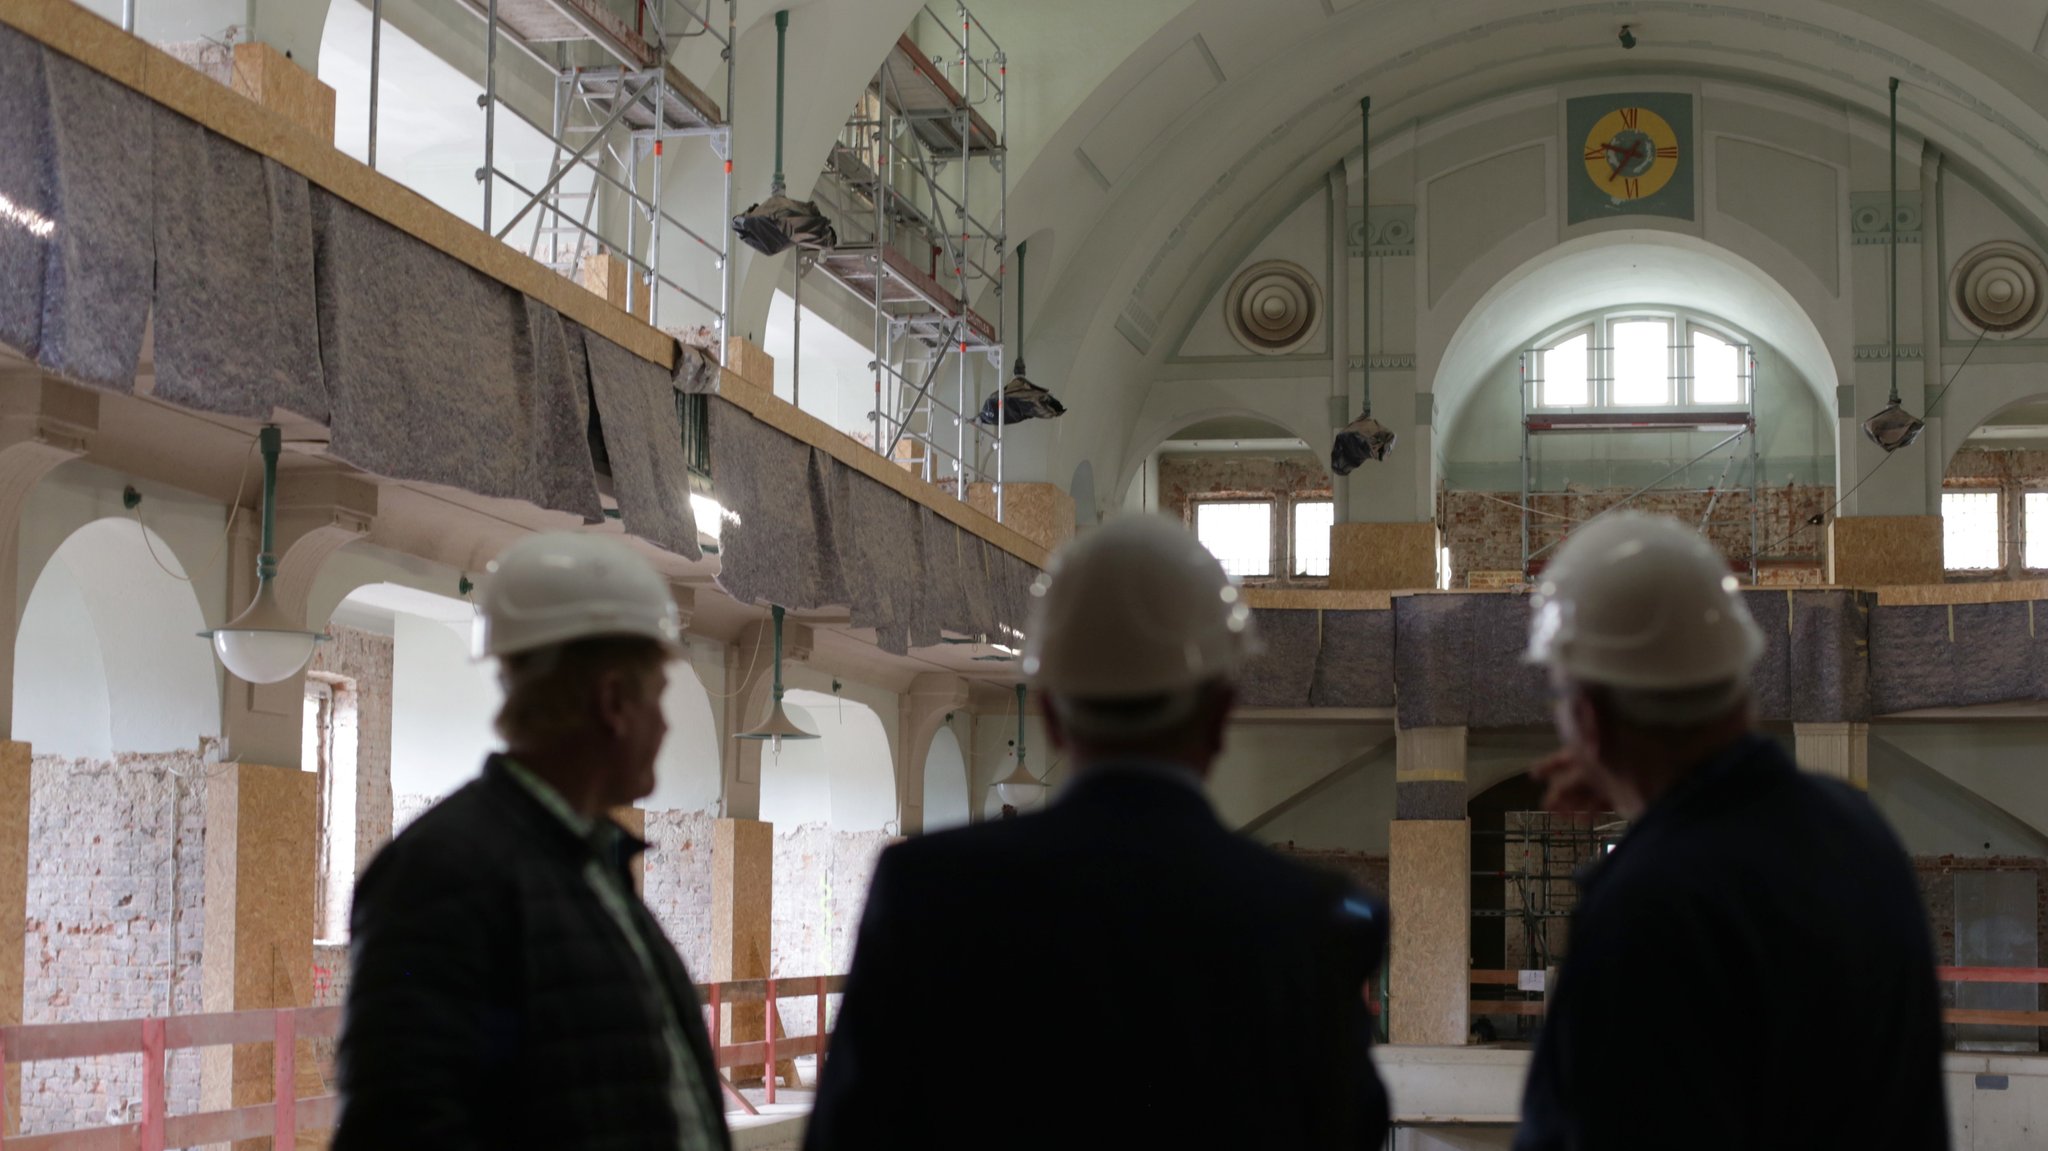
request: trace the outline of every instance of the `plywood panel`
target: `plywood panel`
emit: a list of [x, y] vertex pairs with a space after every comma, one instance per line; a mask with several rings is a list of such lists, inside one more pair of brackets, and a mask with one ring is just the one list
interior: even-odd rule
[[244, 42], [234, 46], [232, 85], [234, 89], [287, 119], [324, 143], [333, 144], [336, 92], [270, 45], [262, 42]]
[[1458, 1046], [1467, 1042], [1470, 956], [1470, 821], [1396, 820], [1390, 824], [1389, 894], [1393, 939], [1390, 954], [1390, 1022], [1393, 1043]]
[[[713, 913], [710, 981], [766, 978], [770, 973], [773, 909], [773, 824], [756, 820], [720, 819], [714, 823], [712, 867]], [[761, 1005], [727, 1006], [723, 1040], [731, 1044], [764, 1040], [764, 1011]], [[761, 1079], [761, 1066], [733, 1068], [735, 1083]]]
[[[27, 889], [31, 764], [31, 745], [24, 741], [0, 741], [0, 1025], [17, 1025], [23, 1022], [25, 920], [27, 916]], [[7, 1135], [17, 1133], [20, 1110], [20, 1067], [11, 1065], [2, 1072], [6, 1099]]]
[[[1075, 530], [1074, 500], [1055, 484], [1010, 482], [1004, 485], [1003, 515], [1000, 522], [1047, 550], [1054, 551], [1073, 537]], [[984, 483], [970, 484], [968, 505], [991, 517], [997, 515], [993, 485]]]
[[1435, 523], [1349, 523], [1333, 525], [1330, 588], [1341, 590], [1407, 590], [1430, 589], [1436, 587], [1437, 533]]
[[1829, 527], [1830, 582], [1838, 586], [1869, 587], [1904, 584], [1938, 584], [1944, 581], [1942, 519], [1938, 516], [1899, 516], [1891, 517], [1839, 517]]

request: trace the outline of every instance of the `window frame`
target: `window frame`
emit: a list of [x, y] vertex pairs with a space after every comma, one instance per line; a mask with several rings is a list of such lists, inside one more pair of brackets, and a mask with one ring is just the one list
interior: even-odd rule
[[[2011, 512], [2007, 492], [1997, 483], [1967, 483], [1947, 482], [1940, 491], [1941, 505], [1940, 517], [1944, 524], [1943, 572], [1945, 580], [1963, 582], [1975, 580], [2002, 580], [2008, 578], [2016, 558], [2011, 548], [2013, 542], [2010, 521]], [[1988, 495], [1994, 499], [1995, 563], [1988, 567], [1958, 567], [1950, 565], [1946, 547], [1946, 498], [1951, 495]]]
[[1330, 507], [1332, 525], [1334, 525], [1334, 493], [1330, 496], [1307, 495], [1288, 499], [1285, 513], [1288, 533], [1287, 558], [1288, 579], [1293, 580], [1329, 580], [1332, 557], [1327, 535], [1325, 541], [1325, 570], [1321, 573], [1313, 573], [1303, 570], [1300, 560], [1300, 528], [1297, 509], [1311, 505], [1326, 505]]
[[[1291, 532], [1291, 523], [1285, 528], [1280, 527], [1283, 505], [1288, 502], [1274, 496], [1198, 495], [1189, 499], [1189, 524], [1199, 543], [1201, 509], [1206, 506], [1221, 505], [1259, 505], [1268, 508], [1268, 524], [1265, 572], [1258, 574], [1232, 574], [1242, 582], [1269, 581], [1285, 578], [1279, 574], [1279, 569], [1286, 565], [1275, 561], [1281, 558], [1275, 554], [1279, 537], [1285, 532]], [[1219, 561], [1228, 569], [1228, 561], [1218, 556]]]
[[2034, 566], [2028, 564], [2026, 547], [2028, 536], [2026, 509], [2026, 502], [2029, 497], [2039, 496], [2048, 501], [2048, 485], [2036, 483], [2023, 485], [2017, 489], [2014, 511], [2009, 522], [2013, 533], [2013, 566], [2018, 571], [2037, 578], [2041, 575], [2048, 574], [2048, 565]]
[[[1531, 411], [1570, 413], [1600, 411], [1740, 411], [1752, 406], [1754, 383], [1754, 341], [1720, 320], [1676, 309], [1649, 307], [1623, 307], [1579, 319], [1546, 332], [1526, 347], [1537, 357], [1534, 374], [1525, 382], [1536, 385], [1526, 401]], [[1615, 325], [1636, 321], [1662, 321], [1667, 327], [1666, 402], [1624, 405], [1616, 402]], [[1734, 347], [1737, 357], [1737, 399], [1732, 402], [1703, 402], [1694, 398], [1694, 333], [1705, 333]], [[1588, 337], [1588, 403], [1581, 405], [1544, 403], [1544, 388], [1549, 370], [1549, 356], [1557, 345], [1583, 334]]]

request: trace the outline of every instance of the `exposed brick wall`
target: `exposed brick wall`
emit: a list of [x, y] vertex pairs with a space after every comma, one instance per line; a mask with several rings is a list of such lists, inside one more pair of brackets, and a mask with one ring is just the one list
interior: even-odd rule
[[[122, 755], [112, 762], [36, 757], [32, 766], [24, 1019], [28, 1023], [93, 1021], [200, 1011], [203, 904], [205, 766], [196, 754]], [[141, 1092], [140, 1059], [111, 1058], [30, 1063], [23, 1072], [22, 1132], [35, 1133], [135, 1119]], [[199, 1058], [194, 1052], [174, 1052], [168, 1058], [167, 1087], [172, 1111], [192, 1111], [198, 1104]]]
[[[1454, 587], [1468, 587], [1471, 572], [1520, 570], [1522, 559], [1522, 520], [1520, 492], [1443, 491], [1438, 497], [1438, 514], [1450, 552]], [[1762, 490], [1757, 542], [1767, 566], [1764, 583], [1820, 583], [1824, 564], [1825, 528], [1807, 525], [1808, 518], [1831, 507], [1836, 501], [1832, 487], [1791, 485]], [[1592, 517], [1630, 493], [1624, 490], [1589, 490], [1533, 495], [1532, 548], [1559, 539], [1563, 526]], [[1748, 490], [1725, 491], [1714, 505], [1708, 536], [1730, 561], [1745, 561], [1751, 551]], [[1711, 497], [1703, 493], [1649, 492], [1632, 501], [1630, 507], [1696, 524], [1705, 519]]]
[[395, 836], [402, 831], [415, 819], [438, 801], [438, 797], [416, 794], [393, 794], [392, 809], [391, 836]]
[[[1320, 464], [1310, 455], [1269, 456], [1234, 453], [1161, 455], [1159, 467], [1158, 509], [1193, 526], [1193, 503], [1198, 499], [1269, 499], [1275, 501], [1275, 571], [1283, 573], [1293, 565], [1287, 564], [1292, 502], [1299, 500], [1327, 500], [1332, 498], [1330, 479]], [[1253, 579], [1246, 582], [1270, 586], [1323, 586], [1327, 579], [1281, 575], [1268, 579]]]
[[352, 682], [357, 710], [356, 869], [358, 875], [393, 833], [393, 797], [391, 789], [391, 733], [394, 638], [334, 624], [327, 629], [331, 641], [317, 645], [308, 671], [342, 677]]
[[[883, 832], [840, 832], [816, 823], [777, 831], [775, 846], [771, 973], [780, 978], [844, 973], [849, 969], [860, 918], [877, 858], [893, 838]], [[814, 1034], [816, 1008], [810, 1000], [790, 1000], [782, 1005], [782, 1021], [789, 1035]]]
[[2024, 497], [2027, 492], [2048, 489], [2048, 451], [2017, 449], [1992, 449], [1970, 448], [1955, 453], [1944, 476], [1944, 487], [1954, 490], [1998, 491], [2003, 495], [2001, 533], [2004, 564], [1998, 569], [1982, 572], [1949, 572], [1949, 580], [2037, 578], [2042, 569], [2026, 567]]
[[697, 982], [707, 981], [711, 969], [712, 849], [714, 818], [706, 814], [677, 811], [648, 811], [645, 815], [645, 837], [650, 847], [644, 858], [644, 899]]

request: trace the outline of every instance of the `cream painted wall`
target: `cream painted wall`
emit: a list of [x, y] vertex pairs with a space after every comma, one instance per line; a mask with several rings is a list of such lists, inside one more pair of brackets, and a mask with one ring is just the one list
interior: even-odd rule
[[785, 704], [802, 710], [797, 722], [822, 737], [813, 741], [783, 741], [779, 754], [763, 749], [760, 818], [786, 831], [805, 824], [824, 824], [839, 832], [880, 831], [892, 826], [895, 815], [895, 783], [889, 739], [877, 713], [868, 706], [826, 693], [797, 689], [786, 693]]
[[446, 796], [477, 775], [487, 753], [501, 746], [491, 725], [502, 696], [490, 667], [470, 660], [468, 635], [444, 623], [401, 612], [393, 615], [392, 791], [395, 796]]
[[965, 755], [959, 739], [950, 727], [941, 727], [934, 739], [924, 768], [923, 817], [925, 833], [968, 824], [970, 817], [970, 800]]

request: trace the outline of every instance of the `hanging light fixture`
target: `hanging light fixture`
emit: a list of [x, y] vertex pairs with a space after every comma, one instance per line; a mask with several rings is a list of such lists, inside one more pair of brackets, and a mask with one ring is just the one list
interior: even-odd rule
[[1888, 356], [1890, 363], [1890, 388], [1887, 406], [1861, 424], [1867, 438], [1887, 453], [1906, 447], [1915, 442], [1925, 427], [1924, 421], [1903, 410], [1898, 384], [1897, 320], [1898, 298], [1897, 235], [1898, 206], [1897, 201], [1897, 95], [1899, 80], [1894, 76], [1889, 83], [1890, 115], [1890, 166], [1891, 170], [1890, 215], [1887, 228], [1889, 262]]
[[269, 424], [259, 432], [259, 448], [264, 464], [260, 546], [257, 567], [259, 587], [249, 607], [225, 626], [198, 634], [211, 640], [218, 658], [229, 672], [252, 685], [284, 681], [297, 673], [307, 664], [317, 643], [326, 637], [321, 633], [307, 629], [277, 599], [274, 580], [277, 564], [274, 548], [276, 471], [282, 443], [280, 428]]
[[[1333, 441], [1330, 460], [1332, 472], [1337, 476], [1346, 476], [1367, 460], [1383, 460], [1396, 443], [1396, 433], [1372, 417], [1371, 378], [1369, 241], [1365, 257], [1368, 271], [1360, 295], [1362, 324], [1362, 379], [1363, 402], [1361, 416], [1338, 431]], [[1363, 145], [1361, 164], [1361, 181], [1364, 198], [1363, 216], [1370, 223], [1369, 134], [1370, 97], [1361, 97], [1361, 125]]]
[[1020, 683], [1016, 688], [1018, 727], [1015, 744], [1016, 752], [1015, 766], [1012, 771], [995, 785], [998, 797], [1005, 806], [1016, 811], [1022, 811], [1040, 800], [1049, 789], [1048, 785], [1032, 774], [1026, 765], [1026, 752], [1024, 718], [1026, 686]]
[[1026, 242], [1020, 241], [1017, 250], [1018, 292], [1017, 351], [1012, 378], [1003, 388], [987, 397], [977, 416], [977, 422], [985, 426], [1000, 426], [1037, 418], [1056, 418], [1064, 414], [1065, 408], [1048, 390], [1033, 383], [1026, 378], [1023, 354], [1024, 314], [1024, 267]]
[[785, 692], [782, 675], [784, 607], [775, 604], [772, 608], [774, 637], [773, 702], [770, 714], [759, 727], [738, 734], [737, 738], [752, 741], [767, 741], [771, 743], [773, 753], [779, 756], [780, 746], [785, 739], [798, 740], [819, 739], [819, 735], [803, 728], [792, 719], [785, 708], [784, 699]]
[[783, 120], [785, 49], [788, 14], [786, 9], [775, 13], [777, 40], [775, 163], [770, 196], [732, 219], [733, 228], [743, 243], [766, 255], [776, 255], [793, 247], [827, 252], [838, 245], [834, 226], [813, 201], [797, 201], [787, 196], [783, 167]]

